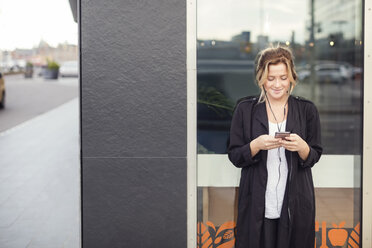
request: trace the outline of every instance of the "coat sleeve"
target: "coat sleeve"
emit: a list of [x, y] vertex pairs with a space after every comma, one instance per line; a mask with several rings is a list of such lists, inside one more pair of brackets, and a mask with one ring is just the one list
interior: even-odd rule
[[237, 107], [236, 107], [233, 115], [230, 129], [230, 133], [229, 142], [227, 150], [228, 156], [233, 165], [239, 168], [249, 166], [256, 163], [260, 160], [258, 154], [252, 158], [251, 154], [250, 143], [251, 140], [246, 141], [244, 136], [244, 132], [250, 132], [250, 130], [244, 130], [244, 126], [251, 128], [250, 124], [243, 125], [243, 115], [242, 111], [241, 104], [238, 103]]
[[308, 108], [306, 114], [307, 118], [306, 119], [306, 140], [305, 140], [309, 146], [310, 150], [309, 154], [306, 160], [302, 160], [300, 157], [300, 165], [305, 168], [306, 167], [313, 167], [319, 160], [321, 156], [323, 149], [321, 143], [321, 131], [319, 114], [317, 109], [315, 105], [311, 103]]

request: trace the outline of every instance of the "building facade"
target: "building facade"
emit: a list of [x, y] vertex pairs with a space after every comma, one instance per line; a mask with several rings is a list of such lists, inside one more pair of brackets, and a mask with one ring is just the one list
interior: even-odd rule
[[371, 133], [367, 127], [372, 125], [372, 90], [366, 82], [371, 79], [372, 57], [372, 1], [312, 0], [284, 2], [280, 5], [271, 1], [250, 1], [192, 0], [114, 1], [80, 0], [78, 4], [76, 18], [79, 23], [81, 127], [82, 247], [234, 247], [234, 230], [236, 221], [240, 171], [229, 162], [226, 153], [226, 146], [233, 109], [238, 98], [259, 93], [254, 81], [254, 59], [260, 49], [277, 43], [288, 46], [293, 50], [299, 82], [293, 94], [310, 99], [317, 105], [320, 114], [324, 152], [318, 164], [312, 169], [316, 194], [316, 247], [372, 247], [372, 197], [372, 185], [368, 179], [372, 176]]

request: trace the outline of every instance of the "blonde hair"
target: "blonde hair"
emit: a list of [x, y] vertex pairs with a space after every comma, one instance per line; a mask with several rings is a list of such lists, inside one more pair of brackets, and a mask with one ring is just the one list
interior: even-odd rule
[[289, 94], [292, 92], [297, 83], [297, 74], [295, 70], [294, 61], [294, 57], [292, 51], [288, 47], [280, 46], [279, 44], [275, 47], [269, 47], [259, 52], [256, 58], [256, 64], [255, 68], [256, 82], [261, 91], [259, 99], [259, 102], [265, 102], [265, 94], [263, 86], [267, 79], [269, 67], [269, 65], [276, 65], [280, 63], [284, 63], [287, 67], [288, 77], [291, 84]]

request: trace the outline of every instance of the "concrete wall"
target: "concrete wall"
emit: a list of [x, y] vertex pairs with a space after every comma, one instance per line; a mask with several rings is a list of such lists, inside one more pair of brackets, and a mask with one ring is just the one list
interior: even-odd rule
[[80, 0], [79, 7], [81, 77], [81, 95], [82, 229], [82, 247], [173, 247], [186, 247], [187, 232], [186, 225], [187, 204], [186, 187], [186, 15], [186, 0], [150, 0], [132, 1], [112, 0], [108, 1], [90, 0]]

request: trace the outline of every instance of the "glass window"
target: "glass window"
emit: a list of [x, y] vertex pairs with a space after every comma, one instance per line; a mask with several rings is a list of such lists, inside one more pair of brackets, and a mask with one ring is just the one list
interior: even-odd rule
[[328, 1], [322, 0], [284, 1], [279, 2], [272, 0], [233, 1], [219, 0], [198, 0], [197, 5], [197, 131], [198, 151], [198, 248], [210, 241], [214, 248], [226, 243], [226, 247], [234, 247], [234, 237], [233, 233], [237, 215], [237, 201], [239, 190], [240, 171], [231, 164], [226, 155], [226, 148], [232, 114], [236, 101], [244, 96], [260, 94], [254, 78], [254, 60], [258, 51], [270, 45], [279, 43], [290, 47], [294, 53], [299, 82], [293, 93], [313, 101], [319, 110], [324, 151], [321, 160], [312, 168], [316, 197], [316, 246], [326, 245], [359, 247], [360, 203], [360, 192], [362, 137], [362, 70], [363, 66], [362, 43], [362, 0], [351, 1], [339, 0]]

